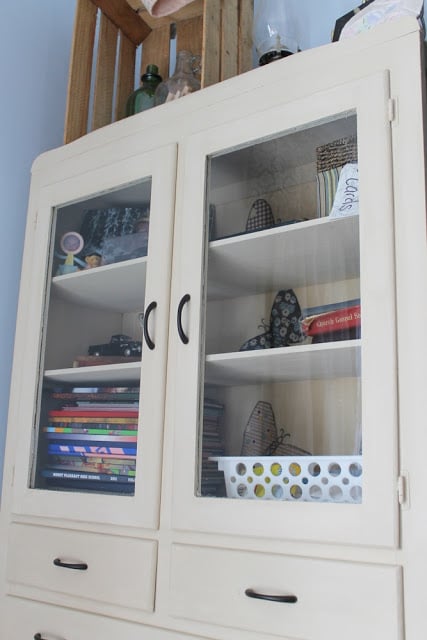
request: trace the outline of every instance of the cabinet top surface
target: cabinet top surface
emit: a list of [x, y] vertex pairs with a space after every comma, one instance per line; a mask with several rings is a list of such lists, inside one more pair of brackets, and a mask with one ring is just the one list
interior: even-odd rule
[[[382, 24], [356, 37], [310, 49], [271, 64], [260, 67], [187, 96], [185, 100], [177, 100], [103, 127], [84, 136], [73, 142], [42, 154], [33, 162], [32, 174], [49, 171], [50, 176], [46, 176], [45, 184], [56, 182], [54, 175], [58, 163], [65, 162], [109, 144], [130, 139], [144, 132], [153, 140], [150, 146], [159, 146], [180, 140], [201, 127], [197, 124], [199, 112], [204, 128], [215, 123], [210, 117], [213, 109], [223, 101], [236, 99], [243, 94], [260, 89], [264, 90], [279, 83], [287, 88], [286, 94], [282, 93], [282, 100], [292, 99], [290, 88], [303, 84], [305, 93], [314, 93], [317, 89], [316, 83], [308, 82], [307, 74], [312, 74], [313, 80], [320, 76], [319, 70], [326, 70], [332, 65], [343, 68], [347, 63], [349, 69], [354, 67], [353, 59], [366, 50], [372, 51], [376, 48], [412, 35], [414, 44], [420, 40], [420, 27], [416, 19], [407, 17]], [[302, 76], [306, 76], [304, 82], [300, 82]], [[179, 118], [180, 126], [176, 124]]]

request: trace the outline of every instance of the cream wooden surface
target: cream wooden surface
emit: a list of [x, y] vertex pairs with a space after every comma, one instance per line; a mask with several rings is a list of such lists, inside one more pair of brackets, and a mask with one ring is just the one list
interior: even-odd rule
[[[140, 625], [114, 620], [107, 616], [92, 615], [69, 609], [42, 604], [29, 600], [9, 597], [2, 604], [2, 628], [7, 638], [34, 638], [35, 634], [40, 633], [44, 640], [116, 640], [123, 637], [127, 640], [184, 640], [189, 637], [183, 633], [176, 633], [163, 629], [148, 626], [144, 627]], [[203, 640], [198, 636], [191, 636], [195, 640]]]
[[[83, 610], [97, 610], [101, 605], [106, 613], [110, 606], [152, 612], [154, 608], [156, 567], [157, 563], [157, 541], [127, 537], [103, 535], [16, 524], [10, 527], [8, 569], [9, 594], [26, 596], [26, 588], [37, 589], [41, 600], [53, 603], [64, 602], [71, 606], [77, 606]], [[52, 561], [58, 558], [65, 563], [87, 563], [87, 570], [76, 570], [55, 566]]]
[[[275, 586], [282, 586], [282, 567], [291, 567], [318, 624], [314, 631], [309, 620], [295, 621], [289, 640], [330, 640], [334, 615], [323, 621], [323, 609], [332, 606], [322, 581], [332, 590], [337, 582], [359, 587], [355, 606], [366, 604], [355, 622], [353, 609], [342, 624], [344, 631], [363, 630], [370, 621], [388, 639], [420, 640], [427, 632], [425, 609], [427, 586], [424, 579], [426, 514], [424, 494], [427, 435], [421, 419], [426, 413], [424, 344], [419, 326], [426, 313], [425, 258], [425, 172], [420, 51], [421, 41], [415, 21], [406, 20], [388, 24], [357, 38], [302, 53], [99, 130], [60, 149], [42, 155], [34, 164], [18, 317], [1, 513], [0, 576], [0, 637], [22, 638], [39, 633], [48, 640], [134, 638], [168, 640], [194, 637], [221, 640], [268, 640], [285, 635], [275, 616], [265, 616], [263, 602], [244, 600], [247, 619], [236, 620], [239, 598], [232, 582], [257, 574], [261, 588], [266, 569]], [[194, 498], [193, 480], [201, 305], [203, 183], [205, 154], [275, 133], [300, 122], [357, 107], [364, 189], [360, 233], [362, 257], [360, 292], [365, 302], [364, 337], [360, 348], [365, 377], [363, 422], [367, 469], [365, 502], [361, 505], [259, 504], [255, 512], [246, 502]], [[141, 367], [143, 385], [147, 390], [141, 418], [144, 431], [140, 489], [135, 498], [66, 495], [27, 489], [44, 290], [40, 275], [44, 273], [51, 206], [72, 202], [141, 178], [153, 174], [153, 241], [160, 254], [147, 268], [144, 301], [158, 300], [154, 323], [156, 350]], [[25, 551], [15, 546], [15, 563], [7, 544], [17, 526], [26, 541], [34, 528], [59, 531], [56, 540], [92, 540], [88, 548], [97, 558], [106, 537], [116, 549], [126, 539], [158, 546], [154, 612], [91, 601], [85, 605], [102, 616], [80, 612], [82, 598], [59, 585], [57, 592], [26, 583], [47, 578], [25, 574]], [[176, 331], [176, 309], [185, 292], [193, 294], [184, 318], [191, 344], [180, 345]], [[103, 326], [133, 322], [115, 309]], [[303, 207], [314, 208], [313, 186], [309, 177]], [[397, 495], [398, 476], [404, 473], [405, 480], [400, 508]], [[351, 384], [336, 391], [353, 402], [354, 388]], [[287, 389], [287, 397], [305, 392], [298, 381]], [[314, 298], [318, 284], [301, 288], [308, 300]], [[310, 162], [291, 177], [311, 176]], [[297, 202], [291, 185], [284, 185], [288, 202]], [[175, 206], [172, 270], [172, 233], [168, 217]], [[315, 600], [317, 585], [309, 581], [312, 574], [320, 581], [320, 601]], [[212, 336], [213, 360], [222, 359]], [[110, 598], [107, 576], [104, 572], [104, 599]], [[214, 298], [208, 304], [220, 314], [220, 303]], [[63, 368], [49, 370], [49, 375], [65, 376]], [[189, 596], [204, 606], [193, 611]], [[357, 294], [359, 283], [352, 277], [351, 290]], [[283, 385], [279, 381], [273, 391], [279, 398]], [[111, 269], [113, 286], [123, 288]], [[125, 316], [133, 314], [131, 293], [129, 303]], [[167, 387], [163, 367], [168, 356]], [[373, 604], [363, 599], [373, 591]], [[104, 368], [98, 380], [109, 379]], [[279, 417], [289, 418], [283, 406]], [[173, 282], [169, 304], [170, 272]], [[139, 269], [129, 277], [138, 280]], [[335, 596], [341, 604], [344, 591]], [[167, 389], [166, 405], [160, 400]], [[401, 629], [402, 606], [405, 630]]]
[[[251, 631], [304, 640], [316, 640], [319, 636], [333, 640], [354, 640], [372, 637], [382, 640], [403, 640], [401, 571], [398, 567], [324, 561], [313, 558], [300, 558], [215, 549], [181, 545], [175, 545], [172, 551], [170, 596], [172, 615], [207, 622], [214, 625], [242, 628]], [[297, 603], [285, 603], [254, 599], [244, 595], [247, 588], [261, 595], [296, 596]]]

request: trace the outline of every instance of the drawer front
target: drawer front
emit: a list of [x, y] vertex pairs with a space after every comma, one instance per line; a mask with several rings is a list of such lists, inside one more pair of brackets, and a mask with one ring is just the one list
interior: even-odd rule
[[[126, 622], [113, 620], [107, 617], [97, 616], [25, 600], [10, 597], [0, 601], [0, 638], [7, 640], [31, 640], [39, 634], [43, 640], [189, 640], [189, 637], [183, 634]], [[191, 636], [191, 640], [203, 640], [195, 636]]]
[[[172, 549], [170, 605], [172, 615], [218, 625], [289, 637], [296, 640], [358, 640], [370, 638], [377, 640], [402, 640], [401, 589], [401, 571], [399, 567], [345, 562], [226, 550], [177, 544]], [[251, 588], [257, 595], [290, 596], [290, 602], [273, 601], [248, 597], [244, 592]]]
[[[39, 589], [41, 599], [57, 603], [59, 594], [81, 598], [84, 602], [83, 608], [88, 608], [88, 601], [104, 603], [152, 612], [154, 608], [154, 599], [157, 552], [157, 543], [153, 541], [42, 527], [15, 524], [10, 527], [7, 575], [10, 593], [22, 595], [22, 586]], [[65, 564], [87, 564], [87, 569], [81, 570], [53, 564], [56, 559]]]

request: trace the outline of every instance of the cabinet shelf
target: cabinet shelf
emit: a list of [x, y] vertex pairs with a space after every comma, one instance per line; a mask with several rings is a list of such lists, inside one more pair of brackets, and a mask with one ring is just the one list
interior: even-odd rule
[[110, 383], [115, 385], [126, 382], [139, 383], [141, 370], [141, 362], [132, 362], [109, 365], [99, 365], [86, 367], [68, 368], [46, 370], [44, 373], [44, 379], [49, 382], [73, 384], [75, 385], [79, 384], [101, 384]]
[[313, 285], [359, 277], [359, 219], [357, 215], [338, 219], [323, 218], [223, 239], [211, 242], [209, 246], [209, 278], [208, 299], [219, 299], [301, 286]]
[[328, 343], [312, 345], [305, 345], [247, 352], [215, 354], [206, 356], [205, 383], [220, 386], [234, 386], [248, 384], [258, 384], [276, 382], [285, 382], [312, 379], [322, 379], [360, 376], [360, 339], [333, 343]]
[[78, 305], [119, 312], [123, 313], [141, 309], [144, 304], [147, 257], [143, 257], [70, 274], [52, 277], [52, 295], [71, 303]]

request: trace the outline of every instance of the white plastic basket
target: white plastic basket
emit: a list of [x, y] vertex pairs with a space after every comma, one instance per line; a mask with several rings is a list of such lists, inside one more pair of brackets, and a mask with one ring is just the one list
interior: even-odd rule
[[224, 471], [227, 497], [242, 499], [282, 500], [297, 501], [361, 503], [362, 499], [362, 456], [277, 456], [241, 457], [216, 457], [211, 459], [217, 461], [218, 469]]

